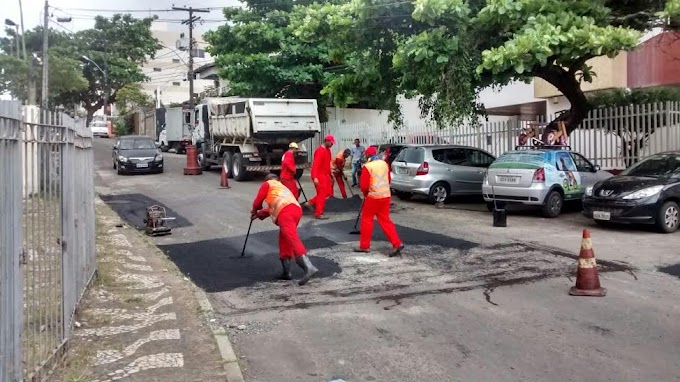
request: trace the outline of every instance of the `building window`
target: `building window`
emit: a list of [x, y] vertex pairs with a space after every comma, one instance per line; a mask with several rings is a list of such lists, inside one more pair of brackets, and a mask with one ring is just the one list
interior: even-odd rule
[[175, 63], [180, 63], [180, 60], [178, 59], [172, 59], [172, 62]]
[[201, 49], [194, 49], [193, 52], [193, 56], [196, 58], [205, 58], [205, 50]]
[[153, 70], [155, 72], [161, 72], [162, 70], [163, 69], [159, 68], [154, 67]]
[[173, 84], [172, 82], [173, 86], [179, 86], [182, 84], [179, 82], [173, 82]]

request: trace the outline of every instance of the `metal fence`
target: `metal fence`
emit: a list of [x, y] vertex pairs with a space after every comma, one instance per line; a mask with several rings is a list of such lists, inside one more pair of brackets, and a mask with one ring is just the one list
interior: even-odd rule
[[[656, 153], [671, 150], [680, 150], [680, 102], [664, 102], [659, 103], [593, 110], [577, 130], [570, 134], [569, 143], [572, 149], [582, 154], [604, 169], [624, 169], [644, 157]], [[465, 145], [483, 149], [496, 156], [513, 149], [519, 144], [518, 139], [521, 133], [532, 124], [538, 123], [540, 133], [545, 120], [551, 121], [555, 116], [548, 116], [544, 120], [532, 121], [507, 120], [503, 121], [481, 123], [477, 126], [462, 126], [455, 128], [439, 128], [433, 124], [411, 125], [396, 129], [391, 125], [374, 125], [366, 123], [343, 124], [335, 122], [323, 123], [321, 134], [313, 138], [305, 141], [310, 156], [325, 134], [334, 134], [337, 149], [351, 147], [355, 138], [360, 138], [364, 146], [383, 143], [418, 144], [450, 144]]]
[[23, 107], [15, 101], [0, 101], [0, 221], [2, 227], [0, 237], [0, 381], [42, 380], [65, 349], [73, 328], [73, 316], [77, 305], [96, 268], [94, 204], [94, 161], [91, 133], [84, 128], [84, 123], [78, 123], [65, 114], [42, 111], [35, 107]]

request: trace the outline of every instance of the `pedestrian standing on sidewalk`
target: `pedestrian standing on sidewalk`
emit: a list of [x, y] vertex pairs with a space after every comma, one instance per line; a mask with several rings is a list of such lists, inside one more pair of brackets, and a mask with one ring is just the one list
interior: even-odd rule
[[343, 198], [344, 199], [348, 198], [347, 197], [344, 180], [344, 169], [347, 157], [351, 155], [351, 149], [345, 149], [337, 154], [334, 159], [332, 163], [332, 169], [334, 178], [337, 183]]
[[[273, 223], [279, 226], [279, 242], [280, 260], [284, 271], [278, 279], [291, 280], [291, 264], [293, 259], [306, 272], [298, 284], [303, 285], [307, 283], [312, 276], [318, 272], [306, 254], [307, 252], [299, 236], [297, 228], [302, 216], [302, 208], [289, 189], [280, 182], [275, 174], [268, 174], [261, 186], [253, 203], [251, 213], [251, 220], [258, 218], [262, 220], [271, 215]], [[263, 209], [263, 202], [267, 203], [268, 208]]]
[[354, 249], [355, 252], [370, 252], [370, 240], [373, 232], [374, 224], [374, 217], [376, 218], [385, 235], [392, 245], [393, 249], [388, 256], [392, 257], [400, 255], [404, 247], [403, 243], [397, 234], [395, 226], [390, 217], [390, 211], [391, 197], [390, 184], [391, 180], [389, 168], [386, 162], [377, 155], [377, 151], [374, 147], [370, 147], [365, 151], [369, 161], [363, 166], [360, 178], [360, 188], [365, 197], [361, 213], [360, 238], [360, 244], [358, 248]]
[[280, 180], [281, 178], [281, 183], [285, 185], [292, 193], [297, 201], [299, 197], [299, 191], [298, 186], [295, 179], [296, 173], [295, 156], [298, 151], [298, 144], [292, 141], [289, 145], [289, 150], [285, 152], [282, 158], [281, 171]]
[[312, 166], [311, 175], [316, 191], [316, 195], [308, 201], [307, 205], [310, 209], [314, 209], [314, 213], [315, 219], [328, 219], [324, 215], [324, 211], [327, 200], [332, 194], [331, 159], [331, 148], [335, 143], [335, 138], [331, 135], [325, 135], [323, 144], [316, 149], [314, 153]]
[[357, 187], [357, 174], [361, 168], [361, 159], [364, 154], [365, 148], [361, 146], [360, 139], [356, 138], [354, 141], [354, 146], [351, 150], [351, 154], [352, 160], [351, 158], [352, 170], [352, 180], [353, 182], [352, 187]]

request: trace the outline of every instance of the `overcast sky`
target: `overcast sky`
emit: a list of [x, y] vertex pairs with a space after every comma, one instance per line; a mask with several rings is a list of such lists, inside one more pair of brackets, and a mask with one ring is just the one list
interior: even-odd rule
[[[113, 1], [95, 0], [50, 0], [50, 10], [52, 27], [63, 31], [67, 30], [56, 25], [56, 17], [73, 17], [73, 22], [60, 24], [65, 28], [75, 31], [89, 28], [93, 26], [92, 18], [97, 15], [110, 16], [116, 12], [123, 13], [131, 13], [139, 18], [157, 14], [160, 21], [167, 21], [178, 29], [187, 27], [180, 24], [180, 20], [187, 17], [187, 12], [164, 12], [160, 10], [170, 10], [172, 6], [189, 6], [199, 8], [211, 8], [211, 13], [198, 14], [206, 21], [203, 25], [198, 25], [197, 29], [201, 33], [217, 27], [223, 23], [222, 11], [218, 8], [228, 6], [238, 6], [242, 4], [236, 0], [119, 0]], [[22, 0], [23, 8], [25, 29], [31, 29], [43, 22], [44, 0]], [[8, 18], [20, 24], [19, 0], [2, 0], [0, 15], [1, 22]], [[5, 36], [4, 27], [0, 35]], [[123, 12], [131, 10], [135, 12]]]

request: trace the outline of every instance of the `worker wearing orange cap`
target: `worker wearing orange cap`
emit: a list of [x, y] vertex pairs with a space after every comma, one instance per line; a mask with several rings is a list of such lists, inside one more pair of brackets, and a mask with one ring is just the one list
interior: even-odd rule
[[299, 197], [299, 190], [295, 178], [296, 173], [295, 156], [298, 150], [298, 144], [292, 141], [289, 145], [289, 150], [285, 152], [282, 158], [281, 171], [280, 177], [281, 183], [285, 185], [292, 193], [297, 201]]
[[361, 213], [360, 240], [360, 246], [353, 251], [358, 252], [370, 252], [370, 240], [373, 232], [374, 218], [376, 218], [385, 235], [392, 245], [393, 249], [388, 256], [392, 257], [400, 255], [404, 247], [403, 243], [398, 236], [394, 223], [390, 220], [390, 211], [391, 197], [390, 184], [391, 180], [389, 168], [386, 162], [377, 156], [377, 151], [375, 147], [370, 147], [366, 149], [365, 154], [368, 158], [368, 162], [364, 165], [360, 177], [360, 182], [359, 186], [365, 197]]
[[[268, 174], [261, 186], [252, 206], [251, 215], [251, 220], [258, 218], [262, 220], [269, 216], [280, 229], [279, 236], [279, 242], [280, 260], [283, 267], [283, 273], [279, 278], [285, 280], [291, 280], [291, 263], [293, 259], [302, 268], [305, 273], [303, 277], [297, 284], [304, 285], [318, 270], [311, 262], [306, 254], [307, 252], [299, 236], [297, 228], [302, 216], [302, 210], [300, 205], [286, 186], [279, 182], [276, 174]], [[263, 209], [263, 202], [267, 203], [268, 208]]]
[[314, 215], [316, 219], [328, 219], [324, 215], [324, 211], [327, 198], [332, 195], [331, 160], [331, 148], [335, 143], [335, 139], [333, 135], [325, 135], [323, 144], [316, 149], [314, 153], [311, 172], [311, 176], [315, 186], [316, 191], [316, 195], [307, 202], [309, 206], [314, 208]]
[[338, 153], [335, 157], [332, 163], [332, 171], [334, 178], [337, 183], [343, 198], [346, 199], [347, 197], [344, 181], [343, 174], [347, 156], [348, 158], [351, 154], [351, 151], [349, 149], [345, 149], [345, 150]]

